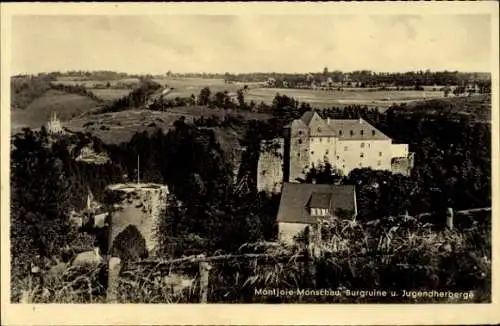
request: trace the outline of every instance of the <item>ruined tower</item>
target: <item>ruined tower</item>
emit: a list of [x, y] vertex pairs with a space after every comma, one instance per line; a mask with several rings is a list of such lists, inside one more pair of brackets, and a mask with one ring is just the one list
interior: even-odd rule
[[305, 179], [305, 170], [309, 164], [309, 128], [302, 120], [298, 119], [286, 126], [284, 132], [284, 143], [285, 147], [284, 160], [284, 182], [297, 182], [297, 179]]
[[[113, 205], [115, 209], [111, 212], [108, 224], [109, 225], [108, 238], [108, 255], [123, 258], [116, 255], [116, 251], [130, 250], [134, 252], [135, 248], [128, 248], [128, 243], [116, 243], [123, 242], [124, 237], [123, 232], [130, 234], [136, 234], [139, 238], [144, 239], [144, 243], [149, 256], [154, 255], [156, 251], [157, 239], [155, 234], [161, 213], [166, 209], [166, 197], [168, 193], [168, 187], [164, 185], [145, 183], [117, 184], [108, 186], [108, 190], [118, 197], [118, 202]], [[125, 254], [135, 254], [133, 252]]]

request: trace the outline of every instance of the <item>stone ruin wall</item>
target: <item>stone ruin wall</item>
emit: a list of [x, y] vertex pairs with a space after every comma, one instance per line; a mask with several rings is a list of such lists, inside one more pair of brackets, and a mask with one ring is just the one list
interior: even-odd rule
[[414, 166], [414, 153], [409, 153], [407, 157], [403, 157], [393, 158], [391, 162], [391, 172], [394, 174], [401, 174], [405, 176], [410, 176], [412, 170]]
[[283, 179], [284, 141], [285, 139], [279, 138], [268, 141], [261, 142], [261, 148], [259, 156], [257, 171], [257, 187], [258, 191], [264, 191], [274, 193], [280, 192], [282, 187]]
[[115, 211], [111, 213], [108, 244], [111, 251], [115, 238], [130, 225], [135, 226], [143, 237], [146, 243], [146, 247], [150, 256], [154, 256], [158, 242], [156, 235], [156, 231], [161, 214], [166, 208], [166, 198], [168, 194], [168, 187], [165, 185], [147, 184], [113, 185], [107, 188], [110, 191], [118, 192], [123, 199], [117, 204], [115, 204]]

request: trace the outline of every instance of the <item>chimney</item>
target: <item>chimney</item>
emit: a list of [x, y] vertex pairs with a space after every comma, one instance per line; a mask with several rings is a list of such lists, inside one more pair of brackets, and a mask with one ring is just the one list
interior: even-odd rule
[[362, 124], [363, 122], [363, 120], [360, 116], [359, 121], [359, 123]]

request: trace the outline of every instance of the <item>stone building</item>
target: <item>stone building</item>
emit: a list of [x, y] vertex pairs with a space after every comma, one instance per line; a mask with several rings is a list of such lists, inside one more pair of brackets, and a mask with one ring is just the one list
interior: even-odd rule
[[[343, 175], [347, 175], [356, 168], [370, 168], [374, 170], [384, 170], [405, 175], [409, 175], [413, 166], [414, 158], [407, 144], [393, 144], [393, 140], [363, 119], [322, 119], [317, 112], [308, 111], [301, 118], [293, 121], [285, 127], [283, 139], [277, 139], [270, 141], [277, 145], [281, 154], [272, 156], [262, 150], [258, 170], [257, 186], [259, 191], [267, 191], [271, 189], [280, 188], [282, 182], [297, 182], [304, 181], [308, 171], [312, 168], [321, 166], [328, 162], [334, 170], [338, 171]], [[282, 164], [282, 175], [276, 172], [277, 166]]]
[[305, 177], [305, 173], [311, 168], [330, 163], [333, 168], [339, 170], [345, 175], [357, 168], [370, 168], [376, 170], [385, 170], [392, 171], [392, 164], [395, 159], [400, 166], [402, 161], [408, 160], [409, 166], [412, 162], [412, 155], [408, 152], [408, 144], [393, 144], [392, 139], [387, 136], [363, 119], [322, 119], [317, 112], [308, 111], [300, 118], [285, 127], [285, 152], [284, 181], [294, 182]]
[[278, 227], [278, 235], [279, 241], [288, 244], [293, 243], [295, 238], [309, 226], [312, 232], [316, 232], [318, 224], [321, 220], [336, 218], [350, 219], [355, 217], [357, 213], [355, 186], [349, 185], [306, 184], [297, 183], [284, 183], [277, 217]]

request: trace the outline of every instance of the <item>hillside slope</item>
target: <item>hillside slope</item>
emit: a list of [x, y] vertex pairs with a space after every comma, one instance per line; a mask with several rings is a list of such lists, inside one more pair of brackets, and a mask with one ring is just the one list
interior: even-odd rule
[[492, 104], [491, 99], [491, 95], [485, 94], [475, 95], [470, 97], [464, 96], [430, 100], [424, 101], [420, 101], [408, 104], [404, 110], [413, 113], [419, 112], [429, 114], [455, 114], [472, 116], [476, 121], [491, 121], [491, 108]]
[[38, 128], [45, 124], [49, 120], [52, 113], [55, 112], [61, 121], [66, 121], [78, 116], [83, 113], [88, 111], [95, 107], [100, 105], [100, 103], [86, 96], [49, 89], [42, 95], [34, 100], [23, 110], [17, 109], [11, 110], [11, 128], [13, 131], [25, 127]]

